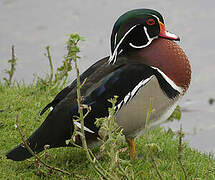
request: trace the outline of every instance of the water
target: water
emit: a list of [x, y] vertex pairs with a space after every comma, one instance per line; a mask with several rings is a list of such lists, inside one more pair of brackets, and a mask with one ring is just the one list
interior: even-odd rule
[[215, 38], [214, 34], [215, 22], [215, 10], [214, 12], [215, 1], [211, 0], [204, 1], [200, 0], [184, 0], [178, 1], [164, 0], [160, 1], [156, 0], [135, 0], [131, 1], [127, 0], [81, 0], [77, 1], [67, 0], [62, 1], [52, 0], [39, 0], [35, 1], [31, 0], [19, 0], [15, 1], [9, 0], [0, 0], [0, 80], [5, 76], [4, 69], [8, 68], [7, 60], [11, 57], [11, 45], [14, 44], [16, 53], [19, 59], [15, 76], [15, 80], [23, 80], [28, 83], [34, 78], [33, 74], [45, 75], [48, 70], [48, 61], [44, 56], [45, 46], [50, 45], [55, 67], [61, 64], [63, 57], [66, 53], [65, 46], [65, 42], [68, 34], [76, 32], [85, 37], [86, 41], [81, 44], [82, 58], [79, 66], [82, 72], [93, 63], [99, 59], [109, 54], [110, 48], [110, 35], [114, 22], [122, 13], [135, 8], [152, 8], [159, 11], [165, 19], [167, 29], [181, 37], [180, 46], [184, 49], [190, 60], [192, 68], [192, 78], [191, 87], [181, 103], [183, 114], [180, 122], [166, 123], [164, 127], [170, 127], [174, 130], [178, 130], [181, 123], [186, 134], [185, 140], [189, 141], [191, 146], [201, 151], [210, 152], [215, 152], [215, 143], [214, 139], [215, 133], [215, 103], [209, 105], [209, 98], [215, 98], [215, 75], [214, 71], [215, 67], [215, 55], [214, 44]]

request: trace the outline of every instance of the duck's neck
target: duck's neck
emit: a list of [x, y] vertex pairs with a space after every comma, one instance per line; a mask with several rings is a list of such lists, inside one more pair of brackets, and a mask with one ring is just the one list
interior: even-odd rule
[[152, 66], [159, 69], [161, 71], [169, 78], [178, 86], [182, 88], [183, 88], [184, 93], [188, 88], [190, 83], [191, 77], [191, 69], [190, 64], [187, 57], [183, 51], [175, 42], [168, 40], [159, 38], [159, 39], [154, 40], [150, 45], [145, 48], [137, 50], [129, 51], [127, 55], [131, 61], [136, 61], [141, 62], [147, 65]]

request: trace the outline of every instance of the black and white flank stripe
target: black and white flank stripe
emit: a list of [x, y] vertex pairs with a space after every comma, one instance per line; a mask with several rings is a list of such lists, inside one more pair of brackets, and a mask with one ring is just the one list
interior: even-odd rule
[[147, 78], [142, 80], [129, 92], [128, 93], [116, 106], [115, 109], [116, 112], [120, 110], [121, 109], [123, 105], [127, 104], [137, 93], [140, 89], [148, 83], [149, 83], [153, 76], [154, 75], [155, 75], [158, 80], [160, 86], [164, 93], [170, 98], [174, 98], [178, 95], [182, 93], [183, 93], [183, 88], [182, 88], [178, 86], [167, 76], [159, 69], [155, 67], [150, 67], [151, 70], [153, 70], [153, 75]]
[[132, 99], [137, 93], [141, 87], [142, 87], [148, 83], [152, 78], [152, 76], [139, 82], [132, 91], [128, 93], [120, 103], [119, 102], [115, 108], [115, 110], [116, 112], [120, 110], [122, 106]]

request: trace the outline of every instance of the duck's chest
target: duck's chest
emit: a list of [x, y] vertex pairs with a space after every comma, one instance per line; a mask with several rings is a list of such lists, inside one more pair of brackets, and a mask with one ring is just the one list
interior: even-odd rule
[[147, 112], [149, 112], [150, 104], [151, 102], [152, 106], [152, 113], [150, 114], [149, 123], [148, 125], [151, 126], [155, 125], [162, 121], [166, 120], [172, 113], [177, 105], [178, 99], [179, 101], [179, 96], [175, 97], [174, 99], [170, 99], [161, 89], [157, 79], [154, 75], [147, 84], [139, 89], [136, 93], [136, 95], [131, 98], [128, 102], [123, 105], [116, 115], [116, 120], [118, 125], [123, 128], [123, 132], [126, 136], [127, 137], [135, 137], [139, 135], [143, 130], [144, 132], [145, 124], [146, 124]]

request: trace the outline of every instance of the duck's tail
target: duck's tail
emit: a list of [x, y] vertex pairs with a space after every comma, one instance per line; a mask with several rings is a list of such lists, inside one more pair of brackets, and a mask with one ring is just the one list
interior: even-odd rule
[[[40, 127], [28, 138], [27, 143], [28, 143], [30, 148], [36, 153], [38, 153], [44, 150], [44, 146], [48, 144], [50, 148], [53, 148], [67, 146], [65, 140], [70, 139], [74, 128], [71, 115], [69, 112], [62, 111], [60, 112], [54, 112], [54, 109], [47, 117], [46, 119]], [[15, 161], [21, 161], [26, 159], [32, 157], [32, 154], [22, 145], [24, 144], [20, 144], [6, 154], [6, 157]]]

